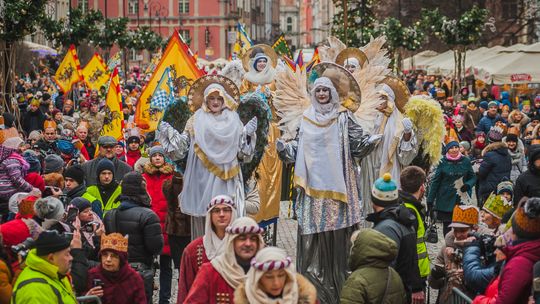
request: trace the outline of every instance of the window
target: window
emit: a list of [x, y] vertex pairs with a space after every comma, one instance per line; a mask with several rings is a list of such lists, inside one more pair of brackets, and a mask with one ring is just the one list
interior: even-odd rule
[[519, 9], [517, 0], [503, 0], [501, 4], [502, 6], [502, 18], [505, 19], [514, 19], [518, 17]]
[[180, 28], [179, 33], [184, 41], [185, 42], [188, 44], [190, 44], [191, 39], [190, 36], [190, 31], [185, 29], [181, 29]]
[[189, 12], [189, 0], [179, 0], [179, 13], [184, 14], [190, 13]]
[[138, 54], [137, 50], [133, 49], [131, 49], [130, 52], [130, 57], [129, 55], [130, 61], [136, 61], [140, 58], [138, 58]]
[[89, 8], [88, 5], [89, 5], [88, 2], [90, 0], [80, 0], [79, 2], [79, 6], [82, 12], [85, 13], [87, 12]]
[[292, 17], [287, 17], [286, 24], [287, 32], [292, 32], [293, 28], [292, 19]]
[[139, 1], [129, 1], [128, 4], [128, 14], [133, 15], [137, 15], [139, 11]]

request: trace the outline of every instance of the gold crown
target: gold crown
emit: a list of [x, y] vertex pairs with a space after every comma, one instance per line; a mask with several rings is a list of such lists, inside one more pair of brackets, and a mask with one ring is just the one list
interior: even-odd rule
[[495, 195], [493, 192], [488, 198], [484, 204], [483, 209], [499, 219], [502, 219], [503, 215], [511, 209], [512, 205], [512, 203], [507, 201], [500, 195]]
[[44, 129], [51, 128], [52, 128], [56, 129], [57, 125], [55, 121], [51, 120], [45, 120], [44, 125]]
[[452, 217], [452, 223], [459, 223], [471, 226], [479, 224], [478, 223], [479, 217], [479, 213], [478, 209], [473, 206], [456, 205], [453, 210]]
[[127, 252], [128, 250], [128, 237], [124, 237], [119, 233], [113, 233], [106, 235], [102, 235], [101, 240], [101, 250], [111, 249], [117, 251], [123, 252]]

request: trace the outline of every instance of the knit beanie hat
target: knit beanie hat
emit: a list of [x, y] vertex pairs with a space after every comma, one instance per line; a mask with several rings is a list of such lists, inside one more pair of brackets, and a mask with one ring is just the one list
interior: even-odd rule
[[498, 105], [497, 101], [492, 100], [492, 102], [491, 100], [488, 104], [488, 108], [493, 107], [498, 107]]
[[64, 164], [64, 162], [62, 158], [58, 155], [54, 154], [50, 154], [45, 157], [45, 167], [44, 172], [45, 174], [59, 171], [63, 168]]
[[128, 136], [127, 143], [128, 145], [132, 143], [136, 143], [135, 142], [140, 144], [140, 137], [138, 136], [130, 136], [129, 138]]
[[70, 204], [72, 205], [80, 211], [78, 212], [81, 212], [88, 208], [91, 208], [91, 202], [85, 198], [81, 197], [77, 197], [72, 200], [71, 200]]
[[35, 243], [36, 252], [38, 256], [44, 256], [48, 254], [58, 252], [64, 250], [70, 246], [70, 240], [66, 236], [62, 235], [55, 231], [46, 230], [41, 233], [38, 237]]
[[62, 202], [58, 199], [54, 197], [50, 196], [45, 198], [41, 198], [36, 201], [34, 205], [34, 209], [35, 215], [41, 219], [51, 219], [60, 220], [63, 218], [65, 210]]
[[459, 149], [459, 143], [456, 141], [451, 141], [448, 143], [447, 144], [445, 148], [446, 148], [446, 152], [447, 151], [454, 147], [458, 147]]
[[11, 137], [5, 140], [2, 144], [4, 147], [9, 148], [15, 150], [17, 150], [24, 141], [18, 136], [14, 136], [16, 137]]
[[490, 142], [500, 142], [502, 139], [504, 135], [503, 136], [503, 131], [500, 127], [496, 126], [495, 126], [491, 128], [488, 134], [488, 138]]
[[398, 188], [396, 182], [392, 178], [391, 173], [385, 173], [382, 178], [377, 179], [374, 184], [372, 188], [371, 198], [373, 203], [378, 206], [385, 207], [389, 207], [398, 204]]
[[500, 194], [504, 192], [507, 192], [513, 195], [513, 183], [510, 181], [502, 181], [504, 182], [500, 182], [497, 187], [497, 194]]
[[136, 172], [128, 172], [130, 173], [126, 174], [122, 180], [121, 185], [121, 194], [124, 195], [132, 196], [139, 195], [143, 195], [147, 193], [143, 187], [142, 188], [143, 177], [140, 173]]
[[32, 172], [41, 173], [41, 164], [37, 155], [35, 151], [31, 150], [26, 150], [23, 154], [24, 159], [29, 163], [30, 167], [28, 171], [28, 172]]
[[514, 233], [521, 239], [525, 239], [529, 240], [536, 239], [540, 238], [540, 198], [534, 197], [530, 198], [519, 206], [514, 215], [512, 219], [512, 228]]
[[467, 151], [469, 151], [471, 147], [471, 146], [470, 142], [467, 141], [463, 141], [459, 143], [460, 147], [462, 147]]
[[164, 156], [164, 150], [162, 146], [158, 145], [159, 146], [154, 146], [149, 149], [149, 157], [151, 158], [153, 155], [158, 153]]
[[64, 178], [70, 178], [74, 180], [81, 186], [84, 182], [84, 172], [81, 166], [79, 165], [75, 165], [67, 168], [64, 173]]
[[104, 158], [100, 160], [97, 167], [97, 176], [99, 181], [99, 176], [103, 170], [104, 171], [107, 170], [112, 172], [114, 177], [114, 163], [108, 159]]
[[486, 101], [482, 101], [479, 103], [479, 107], [485, 110], [487, 110], [489, 106], [488, 107], [488, 102]]

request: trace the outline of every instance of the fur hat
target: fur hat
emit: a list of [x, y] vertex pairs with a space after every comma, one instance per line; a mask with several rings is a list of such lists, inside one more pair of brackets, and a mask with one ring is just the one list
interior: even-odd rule
[[518, 238], [523, 239], [531, 240], [540, 238], [540, 198], [534, 197], [530, 198], [519, 206], [512, 218], [512, 227], [513, 231], [517, 236]]
[[34, 208], [35, 215], [41, 219], [51, 219], [60, 220], [63, 218], [65, 210], [62, 202], [54, 197], [50, 196], [45, 198], [41, 198], [35, 201]]
[[372, 188], [371, 197], [374, 204], [378, 206], [385, 207], [389, 207], [398, 204], [398, 188], [396, 182], [392, 178], [391, 173], [385, 173], [382, 178], [377, 179], [374, 184]]
[[63, 189], [65, 185], [65, 182], [63, 176], [59, 173], [50, 173], [48, 174], [44, 174], [43, 177], [46, 187], [47, 186], [57, 187]]

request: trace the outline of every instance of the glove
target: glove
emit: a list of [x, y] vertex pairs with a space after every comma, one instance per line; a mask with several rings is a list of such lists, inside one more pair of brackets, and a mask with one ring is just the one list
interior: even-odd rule
[[460, 191], [462, 192], [466, 192], [470, 190], [470, 186], [466, 184], [465, 184], [461, 186]]
[[368, 144], [372, 144], [378, 142], [383, 136], [383, 134], [379, 134], [375, 135], [371, 135], [368, 139]]
[[276, 142], [276, 150], [279, 152], [283, 151], [284, 149], [285, 151], [286, 144], [283, 140], [279, 139]]
[[257, 128], [257, 124], [258, 120], [256, 116], [255, 116], [245, 125], [245, 129], [247, 134], [253, 134], [256, 132]]
[[404, 129], [404, 133], [411, 133], [411, 132], [413, 129], [413, 125], [412, 121], [408, 118], [407, 117], [403, 119], [402, 122]]

